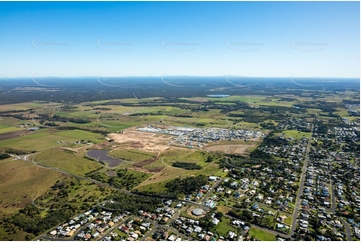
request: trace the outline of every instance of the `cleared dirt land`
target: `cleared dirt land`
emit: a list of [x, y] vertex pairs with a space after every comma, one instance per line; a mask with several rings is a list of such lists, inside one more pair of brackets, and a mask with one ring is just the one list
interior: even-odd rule
[[144, 150], [144, 151], [161, 152], [166, 150], [170, 147], [167, 143], [173, 136], [166, 135], [147, 132], [141, 132], [134, 129], [128, 129], [124, 130], [122, 134], [113, 133], [108, 135], [111, 139], [120, 144], [123, 144], [126, 148]]
[[30, 133], [34, 133], [33, 131], [25, 130], [21, 130], [19, 131], [10, 132], [6, 133], [0, 134], [0, 140], [4, 140], [20, 137], [23, 135], [29, 134]]

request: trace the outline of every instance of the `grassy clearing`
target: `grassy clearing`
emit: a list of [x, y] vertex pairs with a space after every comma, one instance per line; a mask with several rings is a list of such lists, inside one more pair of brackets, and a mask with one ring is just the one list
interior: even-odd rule
[[24, 241], [28, 233], [27, 233], [23, 231], [18, 231], [15, 233], [10, 234], [6, 231], [9, 229], [2, 227], [4, 226], [0, 225], [0, 240], [5, 241]]
[[[274, 214], [278, 213], [279, 215], [277, 216], [284, 216], [288, 217], [284, 220], [284, 224], [285, 223], [289, 225], [291, 225], [292, 221], [292, 215], [288, 213], [282, 212], [269, 207], [269, 206], [263, 204], [259, 204], [259, 207], [263, 209], [266, 212], [270, 211], [274, 213]], [[267, 216], [271, 216], [273, 220], [276, 217], [272, 215], [265, 215]], [[291, 203], [288, 204], [291, 205]]]
[[232, 209], [226, 206], [220, 205], [218, 205], [217, 208], [217, 210], [223, 213], [223, 214], [227, 214], [229, 210], [230, 211]]
[[256, 103], [256, 104], [264, 106], [275, 106], [292, 107], [294, 104], [294, 102], [284, 101], [280, 101], [279, 99], [275, 98], [266, 98], [262, 100]]
[[164, 157], [164, 161], [168, 163], [172, 163], [176, 161], [187, 162], [194, 162], [198, 164], [198, 165], [205, 166], [210, 164], [204, 161], [208, 158], [208, 154], [204, 152], [195, 150], [183, 149], [173, 149], [163, 152], [160, 157]]
[[158, 170], [159, 168], [163, 168], [167, 166], [164, 163], [163, 165], [162, 159], [158, 159], [158, 160], [150, 164], [144, 166], [143, 168], [149, 170]]
[[235, 232], [237, 231], [236, 228], [232, 227], [230, 224], [231, 220], [229, 218], [223, 217], [221, 222], [216, 226], [216, 230], [217, 230], [219, 235], [225, 237], [226, 239], [228, 231], [232, 231]]
[[24, 207], [31, 202], [36, 195], [45, 192], [48, 188], [54, 184], [56, 180], [60, 179], [63, 175], [57, 172], [35, 166], [32, 163], [20, 160], [14, 160], [10, 162], [0, 164], [0, 194], [2, 194], [0, 203], [1, 209], [0, 214], [13, 214]]
[[276, 236], [273, 234], [263, 230], [257, 228], [251, 227], [250, 231], [249, 229], [249, 234], [250, 236], [254, 236], [257, 240], [264, 241], [276, 241]]
[[124, 238], [124, 239], [128, 238], [129, 235], [123, 232], [118, 229], [115, 229], [114, 232], [117, 233], [118, 237], [120, 238]]
[[95, 162], [82, 157], [71, 154], [63, 151], [57, 150], [50, 150], [39, 154], [35, 157], [35, 161], [39, 163], [47, 166], [54, 167], [58, 168], [76, 175], [84, 175], [87, 173], [101, 168], [102, 166]]
[[61, 181], [68, 185], [67, 188], [60, 189], [66, 191], [66, 195], [61, 195], [63, 199], [59, 199], [59, 191], [56, 191], [56, 189], [49, 189], [44, 193], [38, 196], [34, 202], [45, 209], [61, 203], [66, 204], [66, 203], [71, 204], [74, 209], [79, 210], [87, 210], [93, 206], [101, 202], [106, 199], [109, 194], [115, 190], [108, 188], [99, 187], [98, 185], [92, 184], [84, 180], [78, 180], [74, 178], [68, 176], [64, 178]]
[[[85, 131], [77, 130], [62, 131], [58, 132], [50, 129], [50, 130], [43, 129], [43, 130], [36, 131], [28, 135], [24, 135], [24, 136], [7, 140], [0, 141], [0, 147], [8, 147], [16, 149], [20, 149], [32, 151], [42, 151], [61, 146], [65, 144], [71, 144], [82, 139], [90, 140], [96, 143], [103, 139], [101, 135]], [[59, 144], [58, 141], [62, 141], [66, 143]]]
[[30, 121], [21, 120], [11, 117], [0, 117], [0, 127], [5, 127], [3, 128], [10, 127], [19, 127], [19, 126], [27, 123], [31, 125], [33, 125], [34, 124]]
[[254, 95], [250, 96], [231, 96], [224, 98], [215, 98], [207, 97], [208, 100], [211, 101], [231, 102], [233, 101], [250, 102], [256, 102], [256, 103], [264, 99], [266, 97], [264, 96], [257, 96]]
[[115, 158], [117, 158], [130, 161], [141, 161], [146, 160], [151, 158], [155, 158], [157, 154], [153, 152], [148, 152], [136, 150], [113, 150], [109, 152], [109, 155]]
[[0, 125], [0, 134], [11, 132], [23, 130], [25, 129], [14, 127], [10, 127], [6, 125]]
[[43, 104], [32, 102], [27, 102], [23, 103], [9, 104], [1, 105], [0, 107], [0, 111], [15, 110], [22, 110], [34, 108], [39, 107], [41, 107]]
[[162, 192], [167, 190], [165, 186], [165, 185], [168, 181], [167, 179], [166, 181], [156, 182], [158, 183], [153, 183], [136, 187], [135, 188], [140, 191], [145, 191], [158, 192]]
[[349, 117], [349, 113], [348, 113], [347, 109], [343, 108], [337, 108], [337, 111], [333, 113], [339, 115], [340, 117], [345, 118]]
[[64, 111], [60, 111], [55, 114], [63, 118], [73, 118], [84, 119], [95, 118], [99, 116], [99, 115], [94, 113], [81, 110], [73, 109], [75, 110]]
[[100, 139], [103, 139], [101, 135], [100, 134], [92, 133], [87, 131], [79, 130], [66, 130], [68, 131], [64, 131], [56, 132], [54, 135], [63, 137], [68, 138], [79, 140], [90, 140], [94, 142], [95, 142]]
[[139, 185], [139, 186], [136, 188], [141, 189], [139, 188], [147, 185], [152, 184], [151, 186], [147, 186], [147, 188], [154, 186], [156, 189], [160, 186], [160, 183], [169, 181], [171, 179], [178, 178], [176, 177], [183, 176], [188, 176], [195, 173], [191, 170], [185, 170], [178, 168], [171, 167], [167, 167], [160, 172], [154, 175]]
[[282, 131], [282, 132], [285, 136], [294, 138], [295, 139], [300, 139], [306, 137], [304, 138], [309, 138], [311, 137], [311, 133], [309, 132], [303, 132], [295, 130], [284, 130], [286, 131]]
[[236, 103], [228, 102], [215, 102], [215, 104], [226, 105], [236, 105]]
[[154, 191], [159, 189], [164, 190], [165, 183], [172, 179], [179, 177], [187, 177], [193, 175], [195, 176], [200, 175], [204, 175], [208, 176], [213, 175], [218, 175], [222, 176], [227, 175], [221, 171], [217, 164], [213, 162], [209, 163], [200, 170], [186, 170], [179, 168], [173, 167], [169, 164], [163, 161], [166, 167], [163, 170], [149, 178], [138, 186], [137, 189], [144, 191], [145, 190], [150, 190]]
[[100, 181], [104, 183], [109, 183], [109, 184], [118, 188], [127, 188], [125, 189], [130, 190], [132, 189], [139, 184], [147, 179], [151, 176], [150, 174], [132, 170], [126, 169], [117, 169], [116, 171], [115, 169], [116, 175], [114, 176], [109, 176], [104, 172], [97, 172], [92, 174], [91, 177], [92, 178], [96, 180]]

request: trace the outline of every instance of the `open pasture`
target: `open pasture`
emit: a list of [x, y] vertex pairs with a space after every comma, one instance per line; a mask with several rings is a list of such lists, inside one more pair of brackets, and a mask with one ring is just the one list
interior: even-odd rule
[[13, 160], [13, 158], [9, 158], [10, 163], [2, 161], [0, 164], [0, 192], [1, 196], [0, 203], [0, 214], [12, 214], [23, 208], [33, 200], [37, 195], [43, 193], [53, 185], [55, 181], [65, 176], [58, 172], [38, 167], [30, 162], [19, 160]]
[[58, 150], [49, 150], [41, 153], [37, 155], [34, 159], [34, 161], [40, 164], [55, 168], [58, 168], [73, 174], [80, 175], [84, 175], [90, 172], [101, 168], [102, 166], [95, 161], [90, 160], [64, 151]]
[[311, 136], [311, 132], [303, 132], [295, 130], [286, 130], [281, 132], [287, 137], [293, 138], [293, 139], [310, 138]]
[[[49, 129], [40, 129], [42, 130], [28, 132], [22, 136], [18, 137], [11, 137], [8, 139], [0, 141], [0, 146], [31, 151], [42, 151], [53, 148], [66, 145], [70, 145], [77, 141], [82, 140], [90, 140], [96, 143], [104, 140], [100, 134], [96, 134], [85, 131], [77, 130], [61, 131], [59, 132], [55, 130]], [[3, 137], [7, 134], [2, 134]]]

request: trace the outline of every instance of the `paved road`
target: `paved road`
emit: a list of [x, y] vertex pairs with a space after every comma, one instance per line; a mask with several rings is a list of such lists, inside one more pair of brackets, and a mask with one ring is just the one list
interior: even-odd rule
[[332, 182], [332, 178], [330, 179], [331, 191], [331, 197], [332, 195], [331, 202], [332, 200], [331, 209], [330, 207], [331, 212], [335, 214], [336, 212], [336, 204], [335, 191], [334, 186]]
[[141, 241], [145, 241], [155, 230], [156, 232], [157, 227], [158, 229], [158, 224], [155, 224], [152, 229], [151, 227], [144, 235], [141, 240]]
[[313, 126], [312, 125], [311, 132], [311, 136], [308, 141], [304, 163], [301, 176], [299, 189], [297, 195], [296, 202], [293, 215], [292, 217], [291, 236], [293, 236], [295, 231], [297, 227], [297, 218], [299, 210], [301, 199], [302, 198], [300, 198], [303, 192], [303, 188], [306, 174], [308, 166], [309, 154], [311, 143], [313, 130]]
[[213, 192], [216, 187], [221, 183], [223, 179], [222, 178], [218, 178], [218, 179], [214, 185], [212, 187], [201, 200], [201, 204], [204, 204], [207, 199]]
[[344, 219], [340, 217], [339, 219], [344, 226], [345, 226], [347, 241], [352, 241], [352, 233], [351, 229], [349, 225]]

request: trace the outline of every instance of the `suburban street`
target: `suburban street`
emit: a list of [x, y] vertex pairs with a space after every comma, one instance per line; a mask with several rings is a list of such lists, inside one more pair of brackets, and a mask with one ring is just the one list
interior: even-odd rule
[[352, 234], [351, 229], [349, 225], [344, 219], [340, 217], [339, 219], [341, 222], [345, 227], [347, 239], [347, 241], [352, 241]]
[[297, 227], [297, 218], [301, 201], [301, 196], [303, 192], [303, 188], [306, 174], [308, 166], [309, 155], [309, 151], [310, 151], [312, 135], [313, 131], [313, 126], [311, 129], [311, 136], [308, 141], [304, 163], [301, 176], [300, 183], [297, 195], [296, 200], [295, 206], [292, 218], [292, 222], [291, 231], [290, 235], [293, 236], [295, 231]]
[[200, 203], [203, 204], [204, 204], [210, 195], [211, 194], [212, 194], [214, 190], [223, 180], [224, 179], [218, 178], [216, 182], [212, 187], [211, 190], [210, 188], [206, 195], [205, 194], [203, 198], [202, 198]]

